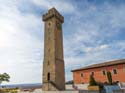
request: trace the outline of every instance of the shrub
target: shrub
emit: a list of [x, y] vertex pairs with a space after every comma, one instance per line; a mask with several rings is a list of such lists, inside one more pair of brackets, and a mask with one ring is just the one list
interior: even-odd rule
[[97, 83], [94, 78], [93, 75], [90, 75], [90, 79], [89, 84], [90, 86], [94, 86], [98, 84]]
[[112, 84], [112, 76], [110, 71], [107, 71], [107, 74], [108, 82], [111, 86]]

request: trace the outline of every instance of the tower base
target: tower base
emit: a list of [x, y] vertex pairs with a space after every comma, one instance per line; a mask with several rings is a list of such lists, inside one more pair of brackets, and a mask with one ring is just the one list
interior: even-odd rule
[[43, 91], [60, 91], [60, 89], [52, 82], [45, 82], [47, 83], [43, 83], [42, 88]]

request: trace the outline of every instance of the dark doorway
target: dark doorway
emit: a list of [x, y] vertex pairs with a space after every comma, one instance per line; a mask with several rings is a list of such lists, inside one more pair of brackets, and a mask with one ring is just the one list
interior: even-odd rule
[[50, 81], [50, 73], [48, 73], [47, 78], [48, 81]]

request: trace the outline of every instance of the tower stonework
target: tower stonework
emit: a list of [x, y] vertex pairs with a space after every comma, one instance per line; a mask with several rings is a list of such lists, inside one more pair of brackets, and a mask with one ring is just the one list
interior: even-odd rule
[[45, 23], [44, 42], [44, 54], [43, 71], [43, 83], [42, 90], [45, 91], [56, 91], [65, 90], [65, 78], [64, 63], [63, 48], [63, 44], [62, 27], [62, 23], [64, 22], [64, 18], [63, 17], [55, 8], [51, 8], [47, 13], [43, 15], [43, 20]]

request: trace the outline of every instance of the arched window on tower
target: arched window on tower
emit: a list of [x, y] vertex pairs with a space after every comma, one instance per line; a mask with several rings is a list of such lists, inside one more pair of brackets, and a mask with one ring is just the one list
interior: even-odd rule
[[48, 73], [47, 78], [48, 81], [50, 81], [50, 73]]

